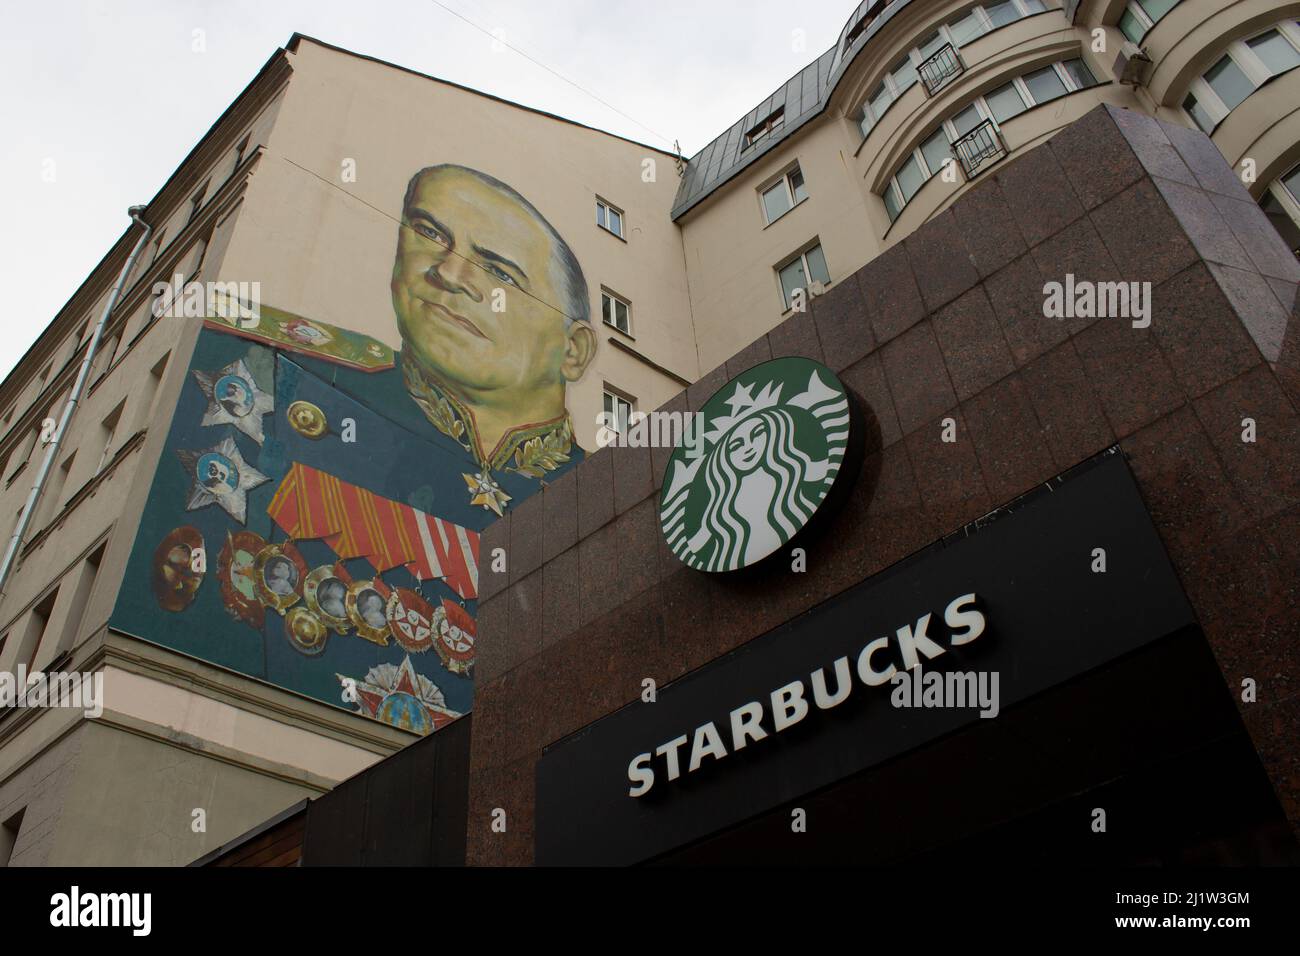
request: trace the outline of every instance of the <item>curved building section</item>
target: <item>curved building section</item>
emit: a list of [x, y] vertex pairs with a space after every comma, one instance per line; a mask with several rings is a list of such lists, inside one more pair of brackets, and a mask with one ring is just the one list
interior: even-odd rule
[[862, 179], [872, 231], [888, 246], [946, 208], [972, 184], [1004, 160], [1037, 144], [1103, 101], [1125, 106], [1135, 105], [1127, 90], [1112, 83], [1105, 61], [1092, 52], [1086, 32], [1072, 27], [1059, 6], [1044, 0], [1000, 0], [973, 5], [960, 1], [916, 6], [881, 30], [877, 47], [852, 67], [853, 81], [842, 83], [833, 103], [862, 134], [854, 155], [854, 167]]
[[799, 308], [801, 287], [817, 295], [942, 213], [978, 183], [1102, 103], [1132, 109], [1174, 124], [1204, 129], [1292, 245], [1300, 246], [1300, 2], [1243, 0], [866, 0], [853, 9], [835, 44], [688, 161], [672, 214], [682, 231], [703, 371], [726, 359], [721, 343], [760, 336]]
[[1300, 189], [1294, 174], [1300, 158], [1300, 3], [1268, 0], [1082, 0], [1075, 22], [1087, 30], [1100, 28], [1121, 45], [1125, 39], [1139, 46], [1150, 62], [1141, 66], [1135, 91], [1144, 109], [1164, 120], [1204, 130], [1253, 194], [1293, 248], [1300, 247], [1300, 206], [1292, 189]]

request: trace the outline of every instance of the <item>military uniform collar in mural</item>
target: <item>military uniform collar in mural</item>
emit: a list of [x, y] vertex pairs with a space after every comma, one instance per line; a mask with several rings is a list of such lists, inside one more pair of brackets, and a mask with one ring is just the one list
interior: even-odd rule
[[491, 452], [485, 454], [472, 411], [429, 377], [415, 362], [403, 357], [399, 360], [406, 388], [429, 422], [471, 454], [479, 467], [478, 474], [463, 474], [472, 497], [472, 503], [502, 514], [510, 496], [503, 491], [493, 476], [494, 471], [509, 472], [540, 479], [569, 461], [573, 451], [573, 431], [568, 412], [548, 421], [514, 426], [503, 435]]

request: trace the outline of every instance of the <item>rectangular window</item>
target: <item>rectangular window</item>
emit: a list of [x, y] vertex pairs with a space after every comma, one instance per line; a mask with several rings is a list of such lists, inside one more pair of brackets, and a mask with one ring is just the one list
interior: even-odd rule
[[1005, 122], [1025, 111], [1027, 107], [1017, 85], [1013, 81], [985, 95], [985, 99], [994, 118], [1000, 123]]
[[830, 279], [823, 252], [818, 243], [777, 270], [782, 288], [784, 305], [787, 310], [792, 307], [794, 291], [798, 289], [809, 290], [811, 282], [829, 283]]
[[138, 420], [136, 426], [137, 430], [147, 428], [152, 418], [162, 379], [170, 356], [169, 351], [153, 366], [146, 381], [144, 391], [139, 406]]
[[748, 149], [780, 128], [783, 124], [784, 107], [780, 107], [745, 133], [745, 143], [743, 149]]
[[92, 377], [92, 384], [98, 382], [103, 376], [107, 374], [113, 362], [120, 339], [120, 333], [110, 338], [101, 342], [93, 363], [96, 371]]
[[795, 203], [795, 205], [807, 198], [807, 193], [804, 178], [800, 169], [797, 166], [787, 177]]
[[1011, 0], [1003, 0], [1003, 2], [990, 4], [984, 9], [994, 29], [1007, 25], [1020, 19], [1021, 15]]
[[150, 261], [150, 265], [156, 262], [164, 245], [166, 232], [165, 229], [158, 232], [154, 241]]
[[1256, 55], [1272, 75], [1277, 75], [1300, 65], [1300, 52], [1276, 29], [1245, 42], [1247, 47]]
[[1136, 44], [1141, 42], [1147, 31], [1147, 25], [1130, 9], [1126, 9], [1121, 15], [1118, 26], [1127, 39]]
[[625, 300], [607, 291], [602, 291], [602, 316], [605, 323], [617, 329], [625, 334], [630, 334], [630, 304]]
[[964, 136], [976, 127], [984, 118], [976, 104], [972, 104], [952, 118], [952, 122], [958, 137]]
[[73, 467], [76, 453], [68, 455], [57, 470], [53, 473], [50, 483], [45, 492], [40, 507], [41, 514], [38, 524], [43, 524], [57, 516], [60, 512], [63, 502], [60, 500], [67, 489], [67, 481]]
[[920, 145], [921, 151], [930, 175], [938, 174], [942, 170], [944, 162], [952, 155], [947, 135], [944, 129], [941, 127]]
[[596, 219], [597, 225], [622, 238], [623, 234], [623, 215], [622, 211], [597, 198], [596, 203]]
[[15, 813], [0, 826], [0, 867], [8, 867], [20, 832], [25, 811], [25, 807]]
[[1025, 15], [1043, 12], [1047, 10], [1044, 0], [1021, 0], [1021, 5], [1024, 7]]
[[1225, 56], [1205, 74], [1205, 80], [1222, 102], [1230, 113], [1254, 91], [1255, 85], [1230, 56]]
[[57, 586], [34, 607], [29, 618], [23, 641], [19, 648], [19, 660], [25, 660], [25, 667], [30, 671], [36, 659], [41, 643], [54, 609], [58, 594]]
[[910, 57], [906, 57], [890, 72], [896, 92], [900, 96], [919, 80], [915, 64]]
[[792, 303], [792, 297], [796, 289], [807, 289], [807, 285], [802, 258], [797, 258], [779, 270], [779, 276], [783, 294], [784, 308], [790, 310]]
[[604, 392], [604, 410], [606, 427], [623, 434], [627, 433], [630, 417], [634, 410], [634, 402], [607, 389]]
[[891, 222], [895, 220], [901, 212], [903, 205], [899, 198], [892, 181], [887, 187], [883, 197], [888, 215]]
[[83, 561], [67, 617], [64, 631], [54, 652], [55, 657], [73, 648], [85, 615], [86, 608], [107, 546], [104, 542]]
[[101, 423], [100, 430], [100, 437], [103, 442], [101, 458], [94, 472], [97, 476], [110, 459], [113, 448], [115, 433], [125, 405], [124, 399], [109, 414]]
[[796, 167], [784, 175], [780, 180], [763, 191], [761, 195], [766, 221], [769, 224], [782, 216], [800, 202], [807, 196], [804, 180], [800, 168]]
[[187, 223], [193, 220], [201, 208], [206, 191], [209, 183], [205, 182], [193, 196], [191, 200], [191, 208], [187, 219]]
[[793, 204], [786, 182], [782, 180], [763, 192], [762, 196], [766, 219], [769, 224], [779, 218], [792, 208]]
[[1087, 64], [1081, 59], [1076, 58], [1062, 62], [1062, 66], [1077, 90], [1081, 90], [1096, 85], [1096, 80]]
[[926, 177], [921, 169], [916, 157], [912, 156], [902, 166], [896, 176], [900, 187], [904, 203], [908, 202], [926, 181]]
[[1137, 0], [1138, 4], [1153, 24], [1158, 22], [1174, 7], [1182, 0]]
[[1282, 183], [1293, 199], [1300, 204], [1300, 167], [1297, 167], [1282, 178]]
[[1189, 94], [1183, 102], [1183, 107], [1191, 116], [1201, 130], [1207, 134], [1212, 134], [1216, 125], [1213, 117], [1209, 112], [1197, 99], [1194, 95]]
[[957, 46], [963, 46], [983, 35], [986, 31], [984, 22], [977, 9], [971, 11], [949, 24], [949, 30], [953, 43]]
[[1053, 66], [1049, 66], [1026, 75], [1023, 79], [1035, 103], [1042, 104], [1064, 95], [1066, 91], [1065, 85]]
[[940, 32], [936, 32], [918, 46], [919, 59], [923, 62], [930, 57], [939, 51], [947, 42], [944, 36]]
[[819, 244], [809, 249], [804, 255], [807, 262], [809, 276], [811, 281], [827, 284], [831, 281], [822, 249]]

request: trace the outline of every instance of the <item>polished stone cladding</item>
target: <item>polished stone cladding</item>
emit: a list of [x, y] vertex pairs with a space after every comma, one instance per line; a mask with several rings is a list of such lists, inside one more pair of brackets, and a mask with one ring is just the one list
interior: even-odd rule
[[[781, 563], [726, 578], [685, 568], [663, 545], [656, 498], [669, 450], [603, 449], [484, 532], [467, 859], [480, 864], [532, 864], [535, 766], [543, 747], [639, 698], [646, 677], [663, 686], [987, 513], [1113, 444], [1124, 452], [1290, 822], [1300, 832], [1300, 331], [1294, 307], [1300, 267], [1206, 136], [1104, 105], [989, 177], [954, 207], [813, 301], [811, 314], [797, 314], [667, 403], [666, 410], [698, 409], [727, 378], [770, 357], [799, 354], [827, 363], [873, 409], [872, 448], [850, 501], [809, 549], [806, 573]], [[1068, 274], [1077, 280], [1151, 282], [1154, 305], [1149, 329], [1120, 318], [1050, 320], [1043, 315], [1044, 285]], [[1257, 703], [1240, 702], [1246, 677], [1257, 683]], [[490, 570], [496, 548], [506, 551], [508, 574]], [[957, 441], [941, 442], [943, 420], [955, 420]], [[491, 827], [496, 808], [506, 810], [505, 833]], [[1256, 442], [1241, 441], [1246, 418], [1254, 420]]]

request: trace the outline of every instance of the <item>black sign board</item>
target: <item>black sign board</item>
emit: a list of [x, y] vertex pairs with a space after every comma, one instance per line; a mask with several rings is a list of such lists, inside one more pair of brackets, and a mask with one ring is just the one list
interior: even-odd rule
[[759, 814], [981, 719], [981, 706], [925, 707], [918, 689], [904, 708], [895, 675], [984, 675], [986, 691], [996, 688], [997, 708], [1005, 708], [1194, 622], [1191, 611], [1124, 459], [1113, 453], [1079, 470], [970, 534], [935, 546], [916, 559], [875, 576], [659, 691], [655, 703], [635, 702], [548, 748], [537, 766], [536, 859], [540, 865], [613, 865], [640, 862]]

